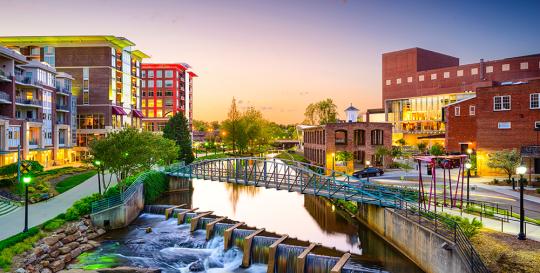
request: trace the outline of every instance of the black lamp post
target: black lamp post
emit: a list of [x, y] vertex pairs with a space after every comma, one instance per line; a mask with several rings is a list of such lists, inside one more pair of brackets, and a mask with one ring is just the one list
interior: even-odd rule
[[28, 184], [31, 182], [32, 178], [32, 177], [27, 175], [22, 178], [22, 180], [25, 186], [25, 220], [23, 232], [27, 232], [28, 230], [28, 200], [29, 202], [28, 193]]
[[98, 177], [98, 187], [99, 195], [102, 195], [101, 184], [101, 176], [100, 172], [101, 170], [101, 166], [102, 162], [99, 160], [95, 160], [94, 163], [95, 168], [96, 166]]
[[470, 170], [472, 166], [473, 165], [469, 162], [467, 162], [466, 164], [465, 162], [465, 167], [467, 170], [467, 187], [466, 196], [467, 206], [469, 205], [470, 195]]
[[519, 182], [520, 184], [520, 231], [518, 235], [518, 239], [521, 240], [525, 240], [526, 236], [524, 232], [524, 219], [525, 215], [524, 208], [524, 195], [523, 197], [524, 191], [524, 175], [528, 169], [524, 166], [520, 166], [516, 169], [516, 173], [519, 174], [520, 178]]

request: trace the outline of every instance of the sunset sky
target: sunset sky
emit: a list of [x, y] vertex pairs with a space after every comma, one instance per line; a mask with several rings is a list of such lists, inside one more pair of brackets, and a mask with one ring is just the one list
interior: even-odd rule
[[137, 48], [153, 57], [145, 62], [188, 62], [199, 75], [194, 84], [194, 119], [211, 120], [224, 120], [233, 96], [237, 98], [241, 108], [252, 106], [262, 111], [266, 118], [281, 123], [295, 123], [303, 121], [303, 113], [307, 104], [329, 97], [333, 98], [344, 118], [343, 110], [351, 103], [362, 110], [381, 107], [381, 53], [413, 47], [420, 47], [459, 57], [462, 63], [477, 62], [481, 57], [487, 60], [529, 54], [540, 53], [540, 1], [392, 1], [328, 0], [171, 0], [123, 1], [100, 0], [38, 1], [0, 0], [3, 11], [0, 35], [114, 35], [126, 37], [137, 44]]

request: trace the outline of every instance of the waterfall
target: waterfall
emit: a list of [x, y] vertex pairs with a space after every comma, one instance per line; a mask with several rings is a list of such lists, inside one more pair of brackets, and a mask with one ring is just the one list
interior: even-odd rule
[[306, 273], [325, 273], [330, 272], [333, 267], [334, 267], [338, 260], [338, 258], [337, 257], [333, 257], [313, 254], [309, 254], [307, 255], [306, 266]]
[[276, 259], [275, 273], [295, 273], [296, 271], [297, 258], [305, 249], [305, 247], [296, 246], [281, 244], [277, 246]]
[[213, 237], [219, 236], [223, 236], [224, 235], [224, 231], [229, 228], [233, 226], [234, 224], [221, 223], [217, 223], [214, 225], [213, 232]]
[[356, 262], [350, 260], [343, 266], [342, 271], [342, 273], [383, 273], [389, 272], [375, 266], [367, 267], [366, 267]]
[[172, 205], [145, 205], [144, 208], [143, 212], [146, 213], [155, 214], [159, 214], [164, 215], [166, 209], [173, 207]]
[[170, 217], [173, 218], [177, 218], [178, 213], [180, 213], [185, 211], [188, 209], [184, 209], [178, 208], [177, 209], [173, 209], [172, 214]]
[[251, 263], [255, 264], [256, 263], [268, 264], [269, 249], [270, 245], [272, 245], [278, 238], [269, 237], [261, 236], [255, 236], [253, 239], [251, 248]]
[[182, 224], [186, 224], [191, 222], [191, 219], [197, 216], [197, 213], [191, 212], [190, 213], [186, 213], [184, 220], [184, 223]]
[[197, 223], [197, 229], [205, 229], [207, 224], [215, 220], [214, 218], [206, 218], [204, 217], [200, 219], [199, 220]]
[[255, 232], [252, 230], [238, 229], [234, 229], [232, 233], [231, 239], [234, 247], [235, 246], [236, 246], [243, 250], [245, 236], [246, 237], [253, 232]]

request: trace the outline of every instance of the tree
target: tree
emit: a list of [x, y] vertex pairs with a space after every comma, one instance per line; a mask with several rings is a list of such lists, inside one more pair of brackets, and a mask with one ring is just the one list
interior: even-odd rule
[[[110, 133], [104, 138], [92, 141], [89, 146], [90, 152], [94, 160], [100, 160], [103, 164], [104, 169], [107, 170], [116, 176], [119, 187], [122, 191], [125, 189], [125, 178], [132, 175], [151, 168], [152, 166], [170, 164], [178, 155], [178, 148], [173, 140], [170, 140], [150, 132], [142, 132], [133, 128], [127, 128], [120, 131]], [[110, 184], [110, 178], [108, 186], [103, 180], [105, 190]]]
[[521, 161], [521, 157], [519, 153], [515, 148], [511, 150], [504, 150], [496, 151], [488, 155], [488, 161], [487, 163], [488, 167], [502, 170], [508, 175], [508, 179], [511, 180], [512, 175], [515, 174], [516, 168], [520, 165]]
[[407, 144], [405, 139], [403, 138], [400, 139], [396, 141], [397, 144], [402, 147], [406, 145]]
[[234, 96], [228, 114], [228, 119], [222, 122], [222, 128], [226, 133], [224, 138], [225, 142], [229, 143], [233, 146], [233, 151], [235, 153], [238, 142], [242, 136], [242, 131], [240, 127], [242, 126], [241, 121], [241, 114], [238, 110], [236, 104], [236, 100]]
[[179, 149], [177, 159], [184, 162], [188, 164], [194, 161], [194, 157], [192, 147], [191, 136], [187, 119], [182, 113], [178, 112], [172, 117], [168, 121], [163, 131], [163, 137], [175, 141], [175, 142]]
[[339, 162], [343, 162], [350, 161], [354, 159], [354, 157], [353, 153], [346, 151], [337, 151], [335, 155], [335, 160]]
[[305, 115], [305, 119], [304, 123], [311, 125], [319, 125], [336, 122], [338, 114], [337, 113], [337, 106], [333, 103], [332, 99], [329, 98], [324, 100], [314, 103], [309, 104], [306, 108], [304, 115]]
[[207, 122], [199, 120], [193, 120], [193, 129], [197, 131], [201, 131], [205, 132], [209, 128], [209, 124]]
[[445, 152], [445, 150], [443, 146], [439, 143], [434, 143], [430, 148], [430, 149], [429, 153], [434, 156], [440, 156], [444, 154]]
[[421, 153], [425, 153], [427, 148], [427, 143], [425, 142], [418, 142], [416, 145], [417, 147], [420, 152]]

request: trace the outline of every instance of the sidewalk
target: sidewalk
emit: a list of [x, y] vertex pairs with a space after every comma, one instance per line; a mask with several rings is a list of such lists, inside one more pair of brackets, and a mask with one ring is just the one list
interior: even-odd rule
[[[45, 222], [66, 211], [73, 203], [82, 198], [98, 192], [98, 177], [96, 175], [75, 187], [65, 192], [46, 201], [29, 205], [28, 211], [29, 219], [29, 228], [36, 226]], [[22, 231], [24, 227], [24, 206], [6, 215], [0, 216], [0, 240], [10, 237]], [[107, 173], [105, 176], [106, 182], [110, 178]], [[113, 177], [111, 186], [115, 184], [115, 180]]]

